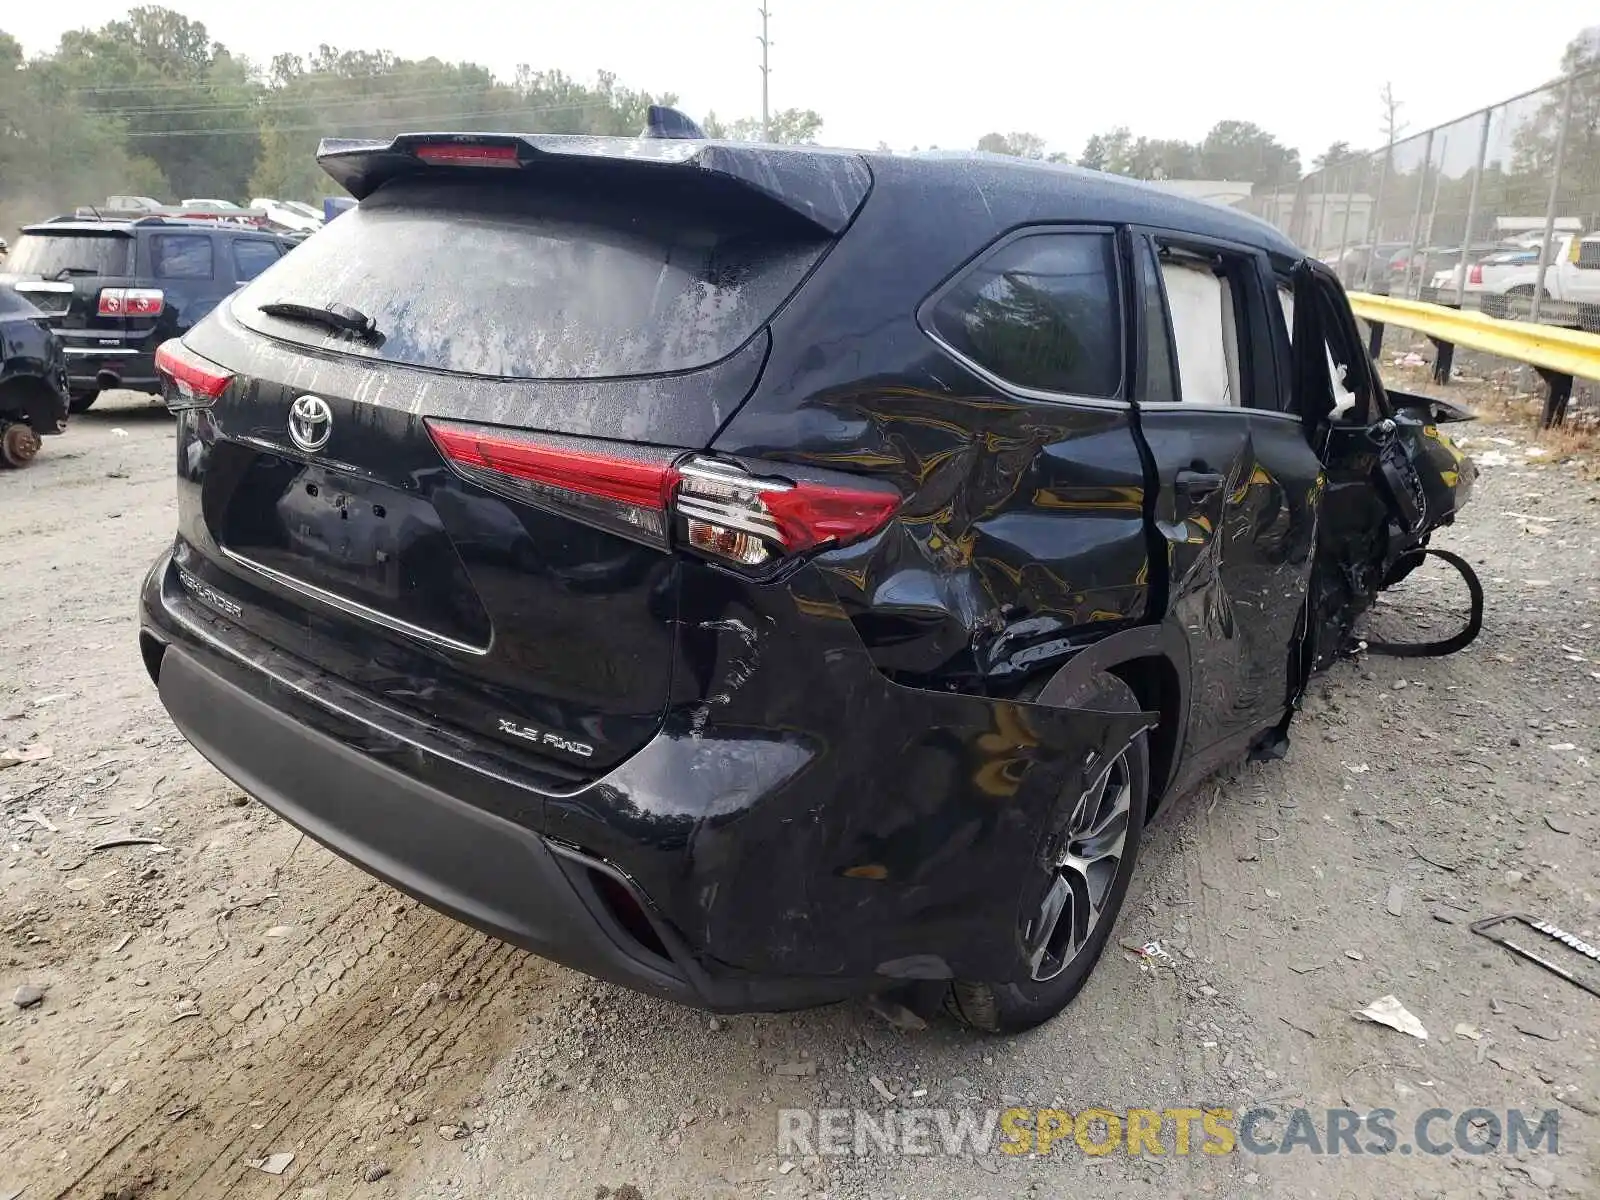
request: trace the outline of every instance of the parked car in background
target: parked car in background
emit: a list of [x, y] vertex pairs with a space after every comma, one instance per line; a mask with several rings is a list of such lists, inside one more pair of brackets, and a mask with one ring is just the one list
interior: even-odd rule
[[187, 208], [217, 210], [236, 210], [242, 206], [223, 199], [209, 198], [190, 198], [179, 201], [181, 206]]
[[160, 387], [153, 356], [161, 341], [183, 334], [229, 293], [276, 262], [288, 248], [285, 239], [249, 227], [208, 221], [151, 216], [116, 220], [59, 219], [25, 227], [0, 276], [0, 286], [24, 296], [43, 313], [60, 340], [67, 363], [72, 412], [87, 411], [102, 390], [119, 387], [156, 394]]
[[65, 358], [47, 317], [21, 294], [0, 287], [0, 462], [12, 467], [28, 465], [39, 450], [42, 437], [65, 431], [68, 414], [68, 394]]
[[305, 202], [289, 200], [281, 202], [291, 209], [300, 213], [305, 216], [317, 221], [319, 228], [326, 218], [324, 210], [319, 206], [314, 206]]
[[1538, 265], [1538, 249], [1525, 247], [1497, 250], [1467, 264], [1465, 271], [1458, 265], [1435, 273], [1430, 282], [1431, 289], [1439, 300], [1452, 303], [1456, 297], [1458, 285], [1465, 273], [1465, 282], [1462, 291], [1464, 299], [1486, 292], [1503, 292], [1502, 280], [1515, 268]]
[[270, 198], [255, 198], [250, 201], [250, 209], [265, 213], [269, 221], [286, 229], [301, 233], [314, 232], [322, 227], [324, 220], [313, 212], [308, 213], [303, 206]]
[[1277, 755], [1312, 670], [1351, 646], [1350, 620], [1419, 561], [1431, 529], [1452, 520], [1476, 473], [1448, 436], [1449, 405], [1384, 389], [1337, 278], [1264, 221], [1111, 175], [997, 155], [898, 155], [672, 140], [470, 134], [337, 143], [320, 161], [359, 203], [158, 356], [177, 423], [177, 535], [142, 587], [140, 652], [175, 726], [224, 773], [308, 834], [427, 903], [555, 960], [644, 991], [719, 1010], [774, 1010], [900, 987], [942, 999], [969, 1025], [1009, 1033], [1047, 1021], [1077, 994], [1109, 940], [1153, 806], [1250, 750]]
[[1371, 286], [1380, 290], [1386, 286], [1389, 259], [1398, 251], [1406, 248], [1401, 243], [1379, 243], [1375, 245], [1365, 244], [1349, 247], [1341, 254], [1336, 254], [1329, 264], [1348, 290], [1366, 290], [1369, 265], [1376, 261]]

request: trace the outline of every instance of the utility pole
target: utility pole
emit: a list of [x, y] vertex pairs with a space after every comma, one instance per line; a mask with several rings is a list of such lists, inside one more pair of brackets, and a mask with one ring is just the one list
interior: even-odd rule
[[763, 141], [771, 141], [768, 88], [770, 71], [768, 55], [771, 44], [768, 35], [768, 24], [770, 13], [764, 0], [759, 10], [761, 21], [761, 33], [758, 38], [761, 48], [762, 98], [761, 106], [762, 132]]

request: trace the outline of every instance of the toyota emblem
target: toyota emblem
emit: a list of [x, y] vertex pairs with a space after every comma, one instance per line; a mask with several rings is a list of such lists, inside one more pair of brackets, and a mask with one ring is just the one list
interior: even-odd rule
[[304, 451], [313, 452], [322, 448], [328, 441], [331, 435], [332, 415], [328, 404], [320, 398], [312, 395], [302, 395], [292, 403], [288, 424], [290, 436], [295, 445]]

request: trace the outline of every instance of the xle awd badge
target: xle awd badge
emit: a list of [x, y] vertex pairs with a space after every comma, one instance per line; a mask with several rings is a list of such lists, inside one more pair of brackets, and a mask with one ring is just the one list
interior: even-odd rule
[[304, 451], [313, 452], [323, 448], [331, 435], [331, 410], [326, 402], [318, 397], [307, 394], [298, 398], [292, 403], [288, 423], [290, 436], [295, 445]]
[[557, 734], [518, 724], [502, 718], [498, 722], [499, 731], [538, 744], [547, 746], [585, 758], [592, 756], [594, 747], [586, 744], [568, 740]]

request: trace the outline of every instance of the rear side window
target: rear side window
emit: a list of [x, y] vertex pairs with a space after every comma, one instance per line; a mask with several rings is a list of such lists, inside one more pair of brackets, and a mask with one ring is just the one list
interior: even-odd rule
[[1119, 395], [1122, 375], [1121, 330], [1115, 244], [1110, 233], [1072, 232], [1030, 234], [1003, 244], [981, 260], [939, 298], [930, 316], [931, 331], [956, 353], [1003, 383], [1025, 390], [1110, 399]]
[[275, 242], [265, 239], [235, 239], [232, 243], [232, 251], [235, 279], [241, 282], [252, 280], [277, 261], [281, 254]]
[[36, 275], [49, 279], [58, 276], [67, 278], [74, 274], [101, 277], [126, 277], [132, 275], [132, 239], [124, 235], [105, 233], [31, 233], [20, 236], [3, 264], [7, 272]]
[[214, 277], [214, 260], [212, 238], [202, 235], [169, 235], [154, 235], [151, 239], [151, 252], [153, 271], [156, 278], [171, 279], [210, 279]]
[[[411, 178], [392, 182], [297, 247], [273, 271], [238, 294], [232, 309], [242, 323], [277, 338], [422, 367], [482, 376], [529, 379], [592, 378], [656, 374], [705, 366], [729, 355], [761, 329], [830, 244], [786, 218], [780, 228], [764, 207], [677, 202], [654, 186], [644, 192], [563, 190], [566, 185]], [[371, 316], [382, 339], [370, 343], [331, 338], [317, 326], [265, 316], [255, 306], [285, 300], [321, 306], [341, 302]]]

